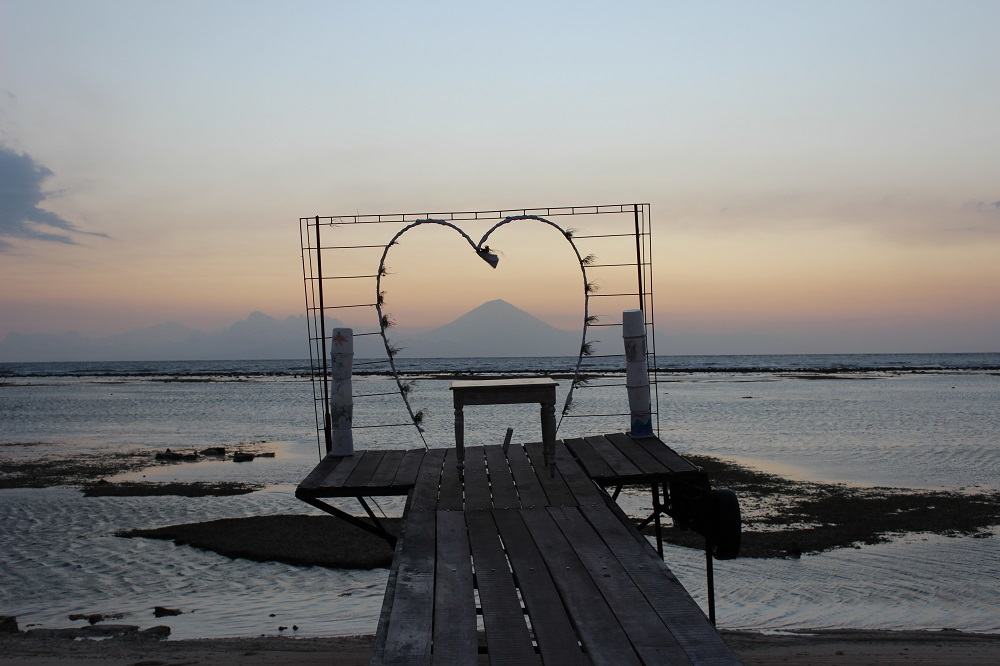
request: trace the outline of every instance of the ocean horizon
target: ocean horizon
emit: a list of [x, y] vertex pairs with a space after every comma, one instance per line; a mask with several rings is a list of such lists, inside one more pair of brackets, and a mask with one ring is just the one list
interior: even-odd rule
[[[658, 355], [650, 365], [661, 373], [703, 373], [707, 372], [740, 373], [792, 371], [829, 373], [850, 372], [1000, 371], [1000, 352], [955, 353], [761, 354], [678, 355]], [[146, 376], [165, 375], [200, 376], [228, 376], [261, 375], [284, 376], [308, 375], [311, 371], [308, 357], [299, 359], [94, 361], [46, 361], [0, 362], [0, 377]], [[395, 360], [399, 372], [444, 374], [459, 372], [501, 373], [529, 373], [572, 372], [577, 356], [492, 356], [413, 358], [402, 356]], [[585, 372], [615, 372], [624, 370], [624, 356], [607, 356], [598, 358], [585, 358], [581, 370]], [[355, 374], [381, 374], [390, 371], [384, 358], [359, 357]]]

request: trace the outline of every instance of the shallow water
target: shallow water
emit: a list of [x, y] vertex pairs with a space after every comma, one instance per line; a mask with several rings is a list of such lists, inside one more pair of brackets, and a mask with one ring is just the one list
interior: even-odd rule
[[[679, 451], [716, 455], [786, 472], [798, 478], [865, 484], [922, 487], [1000, 487], [1000, 376], [987, 372], [928, 374], [865, 372], [805, 378], [791, 373], [747, 374], [696, 373], [662, 379], [659, 388], [661, 437]], [[146, 377], [34, 377], [0, 388], [0, 442], [45, 442], [51, 447], [0, 447], [0, 455], [13, 456], [151, 448], [201, 448], [214, 445], [234, 446], [243, 441], [285, 442], [297, 455], [318, 457], [310, 382], [289, 377], [259, 377], [238, 381], [166, 382]], [[606, 377], [576, 391], [573, 408], [559, 429], [562, 437], [627, 430], [627, 417], [591, 417], [587, 414], [617, 414], [627, 411], [626, 395], [620, 386], [622, 377]], [[514, 427], [516, 441], [540, 440], [537, 406], [468, 407], [466, 414], [467, 443], [499, 443], [508, 425]], [[415, 408], [426, 411], [426, 440], [434, 447], [453, 443], [452, 399], [445, 380], [418, 380], [412, 398]], [[407, 417], [398, 395], [357, 399], [355, 409], [355, 425], [407, 423]], [[406, 448], [423, 446], [413, 426], [356, 429], [357, 448]], [[394, 390], [394, 382], [382, 376], [355, 379], [355, 393], [386, 393]], [[303, 468], [279, 464], [269, 471], [275, 482], [298, 482]], [[565, 395], [567, 380], [558, 387], [560, 405]]]
[[[224, 498], [83, 498], [74, 488], [0, 491], [0, 614], [17, 614], [22, 625], [69, 626], [68, 613], [125, 612], [124, 622], [171, 625], [175, 637], [272, 634], [279, 625], [299, 625], [298, 636], [373, 632], [387, 571], [353, 572], [235, 560], [162, 541], [113, 537], [117, 530], [248, 515], [314, 512], [292, 496], [292, 490], [318, 459], [310, 383], [287, 374], [207, 381], [165, 382], [165, 376], [32, 376], [22, 373], [0, 388], [0, 456], [26, 458], [142, 448], [199, 448], [255, 441], [278, 457], [239, 464], [226, 461], [159, 466], [131, 474], [129, 478], [249, 481], [268, 485], [266, 491]], [[866, 371], [809, 378], [786, 369], [776, 372], [676, 374], [660, 385], [662, 437], [680, 451], [715, 455], [801, 478], [873, 485], [1000, 488], [1000, 377], [985, 371], [918, 374]], [[745, 629], [834, 628], [949, 628], [1000, 632], [1000, 540], [909, 536], [892, 543], [807, 556], [799, 560], [743, 560], [716, 563], [720, 626]], [[509, 424], [520, 441], [540, 439], [537, 407], [470, 408], [466, 414], [467, 444], [500, 442]], [[451, 402], [446, 381], [422, 380], [414, 393], [415, 406], [427, 409], [427, 440], [436, 447], [453, 442]], [[572, 415], [624, 412], [626, 399], [614, 376], [579, 391]], [[704, 560], [700, 552], [669, 547], [667, 561], [696, 599], [703, 603]], [[407, 448], [422, 445], [412, 426], [357, 430], [357, 448]], [[398, 396], [385, 396], [357, 401], [356, 424], [400, 422], [404, 414]], [[560, 437], [625, 430], [625, 417], [565, 418]], [[357, 393], [391, 392], [394, 383], [383, 377], [356, 378]], [[186, 615], [154, 620], [153, 605], [180, 607]], [[400, 501], [381, 502], [387, 512], [399, 511]], [[626, 505], [638, 511], [644, 498], [630, 498]], [[37, 446], [8, 446], [20, 442], [43, 442]]]
[[[210, 498], [139, 497], [133, 498], [83, 498], [73, 489], [17, 490], [0, 491], [0, 550], [4, 555], [0, 565], [0, 613], [17, 615], [22, 628], [35, 623], [48, 627], [71, 626], [66, 616], [72, 613], [124, 613], [123, 622], [147, 626], [169, 624], [173, 638], [277, 634], [279, 625], [300, 627], [296, 635], [323, 635], [367, 633], [375, 626], [387, 576], [386, 569], [345, 571], [234, 559], [161, 540], [115, 537], [117, 530], [245, 516], [310, 511], [286, 489], [275, 492], [259, 492], [249, 496]], [[154, 619], [153, 606], [183, 609], [183, 616]]]
[[[1000, 531], [994, 530], [992, 538], [952, 537], [916, 533], [885, 544], [841, 549], [795, 559], [742, 559], [714, 562], [718, 621], [721, 627], [749, 630], [830, 629], [960, 629], [966, 631], [1000, 633]], [[690, 549], [665, 546], [665, 560], [698, 603], [706, 609], [704, 556]]]

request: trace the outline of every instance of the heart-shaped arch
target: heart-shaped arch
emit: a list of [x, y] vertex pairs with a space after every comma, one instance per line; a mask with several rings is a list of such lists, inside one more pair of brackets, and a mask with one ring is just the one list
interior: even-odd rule
[[376, 296], [375, 303], [379, 328], [391, 370], [406, 409], [425, 447], [429, 449], [421, 424], [423, 416], [421, 412], [414, 412], [409, 400], [408, 389], [404, 385], [395, 366], [395, 355], [400, 351], [390, 345], [386, 331], [390, 324], [388, 317], [383, 313], [384, 293], [381, 287], [382, 279], [386, 274], [386, 260], [390, 250], [404, 234], [417, 227], [430, 224], [448, 227], [458, 233], [481, 258], [495, 268], [500, 258], [485, 243], [496, 230], [510, 223], [520, 221], [537, 221], [548, 225], [559, 231], [573, 249], [581, 270], [584, 298], [584, 307], [580, 347], [574, 370], [573, 379], [565, 400], [557, 426], [557, 430], [572, 404], [573, 393], [580, 380], [579, 376], [583, 358], [591, 353], [587, 339], [588, 325], [596, 319], [589, 314], [589, 296], [597, 288], [588, 280], [586, 266], [594, 261], [594, 255], [582, 256], [574, 240], [572, 231], [544, 217], [533, 215], [517, 215], [504, 218], [484, 233], [477, 244], [462, 228], [447, 220], [428, 218], [414, 221], [396, 233], [383, 249], [376, 275]]

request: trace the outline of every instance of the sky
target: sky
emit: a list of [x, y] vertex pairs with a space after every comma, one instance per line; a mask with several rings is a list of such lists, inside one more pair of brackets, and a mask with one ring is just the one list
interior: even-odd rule
[[[652, 207], [658, 345], [669, 353], [802, 353], [1000, 351], [1000, 44], [1000, 2], [533, 3], [67, 2], [0, 0], [0, 338], [10, 331], [108, 333], [170, 321], [202, 328], [222, 327], [256, 309], [283, 317], [303, 311], [298, 225], [299, 216], [649, 202]], [[559, 239], [526, 227], [503, 234], [503, 271], [491, 275], [453, 239], [423, 230], [394, 255], [391, 302], [401, 323], [418, 328], [444, 323], [488, 299], [503, 298], [564, 329], [579, 324], [579, 273]]]

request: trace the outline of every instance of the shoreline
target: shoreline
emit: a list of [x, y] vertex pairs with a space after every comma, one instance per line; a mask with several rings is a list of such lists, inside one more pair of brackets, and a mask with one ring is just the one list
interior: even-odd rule
[[[903, 534], [926, 533], [954, 537], [994, 538], [1000, 519], [1000, 490], [977, 488], [938, 490], [852, 485], [795, 479], [713, 456], [688, 453], [685, 457], [708, 473], [714, 487], [728, 487], [739, 495], [743, 527], [741, 558], [794, 558], [833, 550], [887, 542]], [[295, 513], [283, 517], [263, 516], [143, 527], [115, 532], [115, 536], [160, 538], [233, 557], [340, 568], [387, 566], [392, 553], [380, 552], [373, 558], [355, 558], [351, 552], [380, 547], [368, 534], [329, 516], [323, 518]], [[274, 451], [260, 451], [265, 442], [241, 442], [237, 447], [160, 452], [139, 449], [123, 452], [71, 456], [13, 459], [0, 455], [0, 489], [21, 488], [76, 487], [83, 497], [117, 497], [166, 496], [195, 497], [243, 495], [265, 489], [262, 484], [237, 481], [174, 480], [165, 482], [123, 481], [120, 475], [184, 462], [195, 466], [204, 461], [234, 460], [237, 455], [274, 457]], [[669, 519], [663, 529], [664, 542], [687, 548], [703, 549], [703, 538], [692, 531], [671, 526]], [[315, 522], [325, 520], [337, 522], [336, 538], [316, 539]], [[302, 552], [291, 552], [285, 545], [296, 542]], [[652, 536], [652, 524], [641, 530]]]
[[[362, 666], [369, 663], [374, 639], [372, 635], [319, 638], [221, 638], [171, 641], [139, 640], [84, 641], [52, 638], [36, 638], [14, 634], [0, 635], [0, 663], [23, 664], [30, 666], [65, 666], [79, 664], [123, 666], [129, 664], [211, 663], [215, 666], [281, 664], [312, 666]], [[774, 634], [723, 629], [721, 633], [727, 643], [746, 665], [847, 664], [948, 664], [991, 664], [1000, 662], [1000, 634], [976, 634], [945, 629], [937, 631], [869, 630], [800, 630]], [[479, 662], [487, 663], [482, 655]]]

